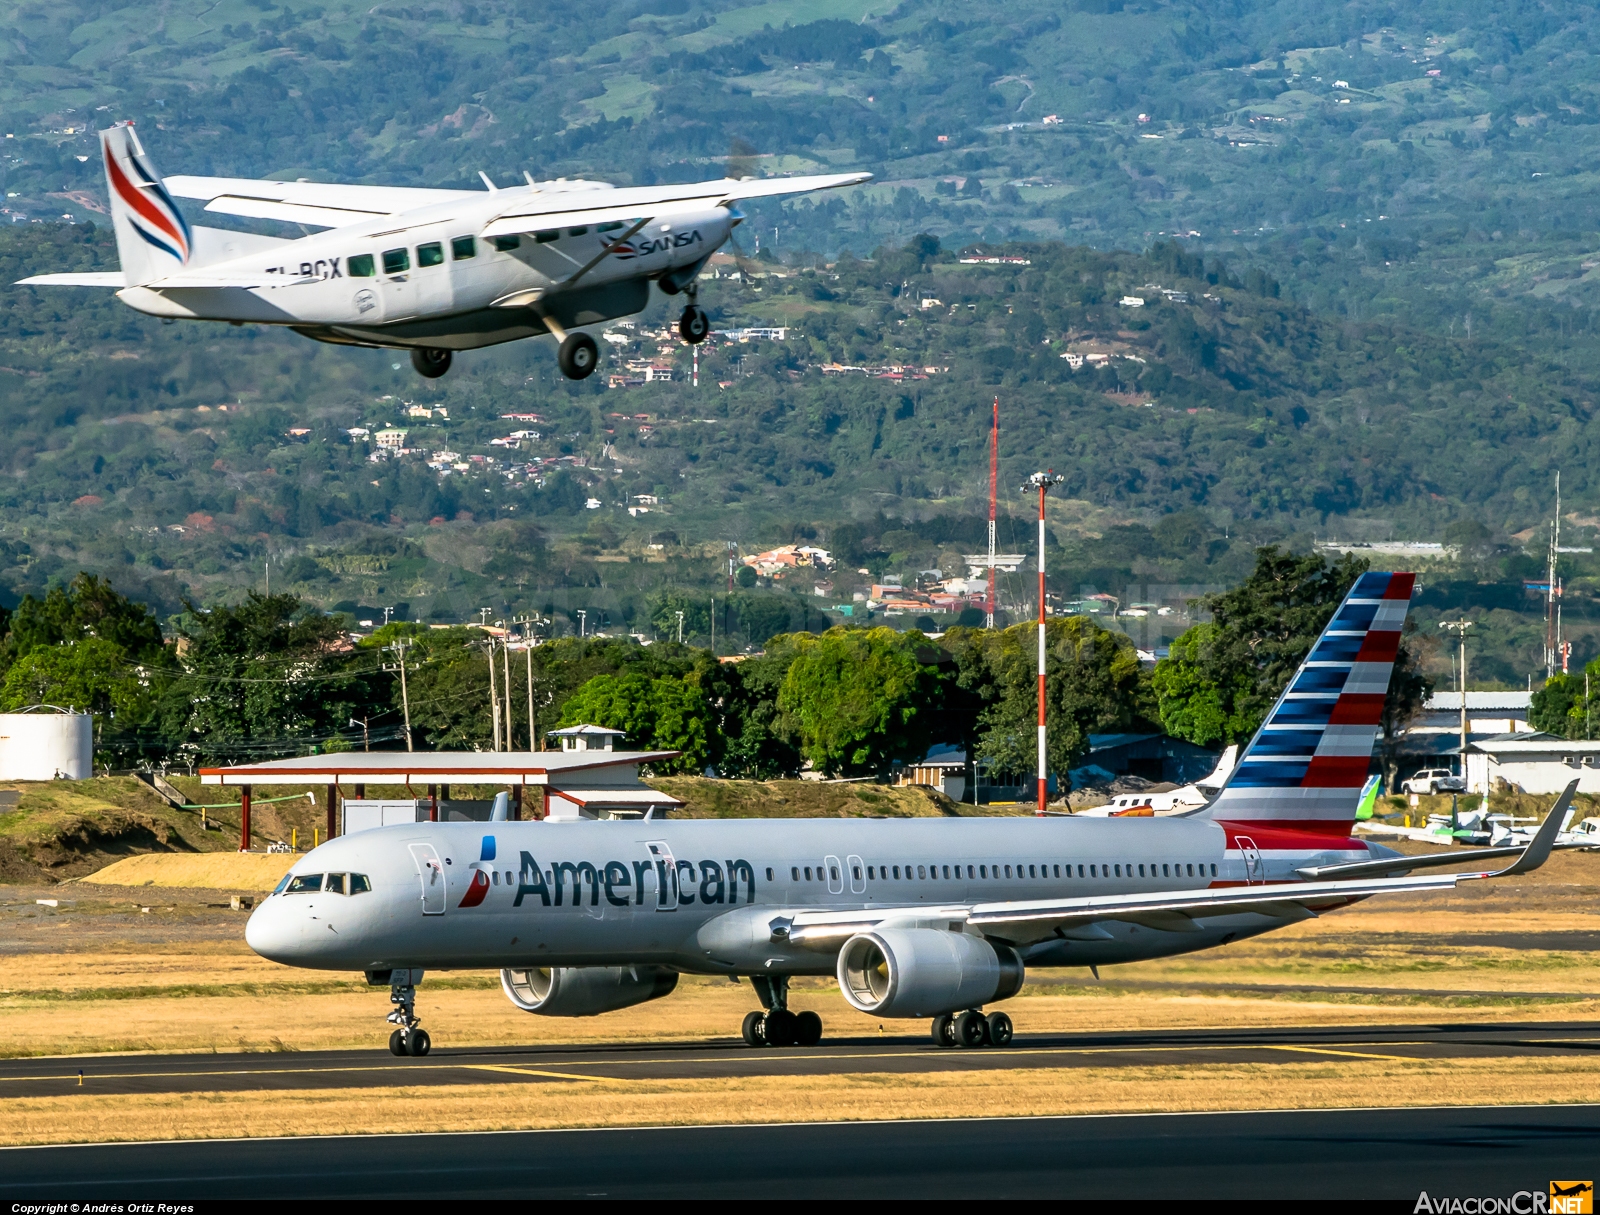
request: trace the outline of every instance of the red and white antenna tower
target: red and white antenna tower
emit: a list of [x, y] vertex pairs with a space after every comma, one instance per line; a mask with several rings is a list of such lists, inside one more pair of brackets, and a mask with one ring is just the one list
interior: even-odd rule
[[988, 528], [986, 627], [992, 630], [996, 625], [996, 571], [995, 567], [997, 528], [998, 417], [998, 395], [993, 401], [993, 416], [991, 434], [991, 456]]

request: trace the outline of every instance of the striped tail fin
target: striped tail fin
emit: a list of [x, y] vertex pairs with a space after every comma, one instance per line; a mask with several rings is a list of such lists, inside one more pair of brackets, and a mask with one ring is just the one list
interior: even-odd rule
[[1368, 572], [1357, 580], [1213, 801], [1196, 816], [1225, 822], [1228, 826], [1347, 835], [1356, 817], [1415, 580], [1415, 574]]
[[176, 272], [189, 264], [194, 248], [194, 234], [141, 147], [131, 123], [119, 123], [100, 133], [113, 224], [122, 271], [128, 286], [143, 285]]

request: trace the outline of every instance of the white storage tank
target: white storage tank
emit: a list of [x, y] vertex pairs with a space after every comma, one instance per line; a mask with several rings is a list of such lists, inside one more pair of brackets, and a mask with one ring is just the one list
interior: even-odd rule
[[86, 779], [93, 774], [93, 716], [44, 704], [18, 712], [0, 714], [0, 780], [19, 780]]

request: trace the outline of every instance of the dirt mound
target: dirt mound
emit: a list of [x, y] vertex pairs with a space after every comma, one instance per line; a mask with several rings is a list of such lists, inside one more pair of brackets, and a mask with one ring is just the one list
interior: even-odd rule
[[184, 855], [150, 853], [125, 858], [80, 879], [83, 883], [134, 887], [143, 886], [251, 891], [271, 891], [298, 858], [294, 853], [204, 853]]

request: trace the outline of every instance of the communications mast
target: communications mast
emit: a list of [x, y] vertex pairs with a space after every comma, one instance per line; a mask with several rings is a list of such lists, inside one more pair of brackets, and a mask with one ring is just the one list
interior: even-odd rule
[[993, 416], [991, 434], [990, 486], [988, 527], [986, 628], [994, 630], [996, 622], [996, 577], [997, 501], [998, 445], [998, 395], [993, 401]]

